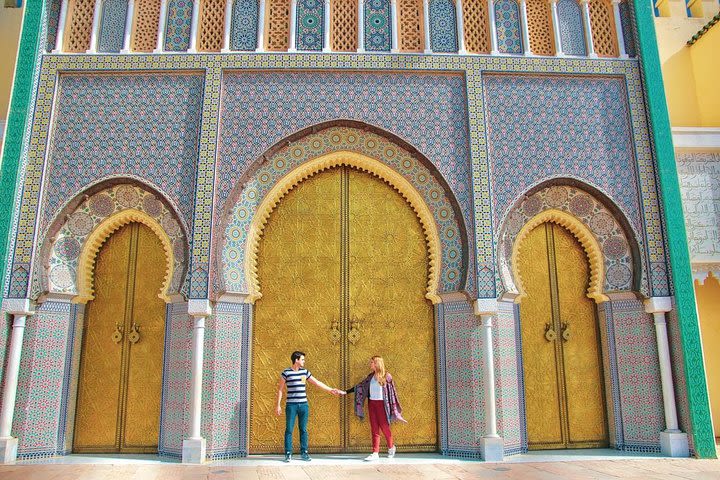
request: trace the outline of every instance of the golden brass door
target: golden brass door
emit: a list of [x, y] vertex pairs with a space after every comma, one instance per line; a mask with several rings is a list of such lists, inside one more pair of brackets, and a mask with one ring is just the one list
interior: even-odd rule
[[[435, 338], [432, 305], [425, 298], [428, 269], [427, 250], [423, 231], [415, 213], [398, 192], [377, 177], [348, 167], [338, 167], [316, 175], [298, 185], [282, 200], [265, 227], [258, 257], [258, 274], [263, 296], [256, 304], [253, 329], [253, 356], [251, 394], [250, 448], [253, 453], [281, 452], [285, 418], [273, 414], [280, 371], [290, 365], [290, 354], [297, 349], [307, 353], [306, 367], [320, 380], [331, 386], [350, 387], [367, 376], [370, 355], [382, 355], [395, 379], [408, 425], [393, 425], [393, 434], [401, 450], [432, 451], [437, 449]], [[370, 445], [369, 423], [356, 420], [352, 406], [352, 395], [338, 399], [309, 385], [308, 392], [310, 407], [309, 440], [312, 451], [338, 452], [369, 451]]]
[[167, 263], [160, 239], [146, 226], [138, 223], [130, 223], [111, 235], [98, 254], [95, 267], [95, 299], [87, 304], [83, 329], [73, 451], [80, 452], [152, 453], [157, 451], [162, 381], [165, 304], [158, 296], [163, 283]]
[[526, 295], [520, 304], [523, 363], [525, 386], [528, 445], [532, 449], [607, 447], [608, 437], [598, 323], [596, 318], [594, 302], [586, 296], [589, 280], [589, 264], [583, 248], [569, 231], [552, 223], [546, 223], [534, 228], [523, 241], [518, 258], [518, 265]]

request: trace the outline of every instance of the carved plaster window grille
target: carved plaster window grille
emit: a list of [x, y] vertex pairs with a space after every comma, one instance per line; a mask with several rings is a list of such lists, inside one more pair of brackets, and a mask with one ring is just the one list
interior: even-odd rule
[[64, 41], [64, 51], [69, 52], [86, 52], [90, 47], [93, 24], [93, 20], [95, 0], [70, 0], [67, 15], [69, 19], [67, 32]]
[[357, 0], [334, 0], [331, 4], [331, 47], [333, 51], [356, 52], [358, 47], [358, 5]]
[[618, 57], [617, 37], [615, 28], [614, 15], [611, 3], [606, 0], [590, 0], [589, 6], [593, 45], [598, 56], [605, 57]]
[[551, 19], [550, 4], [545, 0], [527, 0], [527, 19], [531, 52], [536, 55], [547, 56], [552, 56], [555, 52]]
[[488, 18], [487, 9], [487, 0], [465, 0], [462, 2], [463, 14], [463, 19], [464, 37], [466, 49], [469, 53], [490, 53], [490, 43]]
[[289, 47], [289, 36], [290, 28], [289, 24], [290, 18], [290, 0], [267, 0], [267, 10], [265, 31], [267, 32], [266, 49], [269, 51], [287, 51]]
[[160, 0], [138, 0], [136, 4], [135, 17], [133, 23], [131, 50], [139, 52], [150, 52], [154, 51], [157, 45], [159, 19], [160, 15]]
[[399, 31], [399, 50], [405, 52], [422, 52], [424, 48], [423, 13], [423, 7], [422, 0], [398, 0]]
[[224, 36], [225, 8], [226, 0], [202, 0], [201, 7], [199, 29], [198, 51], [219, 52], [223, 45]]

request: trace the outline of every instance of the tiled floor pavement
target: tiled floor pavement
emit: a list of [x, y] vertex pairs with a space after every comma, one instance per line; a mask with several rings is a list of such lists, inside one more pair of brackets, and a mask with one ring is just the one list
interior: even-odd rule
[[171, 460], [163, 461], [151, 456], [119, 457], [74, 456], [32, 462], [26, 461], [13, 465], [0, 466], [0, 479], [5, 480], [196, 480], [262, 479], [313, 480], [348, 479], [366, 480], [385, 479], [427, 480], [516, 479], [690, 479], [695, 480], [720, 479], [720, 460], [673, 459], [654, 457], [638, 457], [600, 451], [590, 454], [569, 453], [520, 455], [502, 463], [488, 463], [427, 455], [400, 456], [393, 460], [383, 459], [373, 464], [365, 463], [356, 456], [317, 456], [309, 463], [298, 461], [286, 464], [274, 457], [252, 457], [248, 459], [220, 461], [200, 466], [181, 465]]

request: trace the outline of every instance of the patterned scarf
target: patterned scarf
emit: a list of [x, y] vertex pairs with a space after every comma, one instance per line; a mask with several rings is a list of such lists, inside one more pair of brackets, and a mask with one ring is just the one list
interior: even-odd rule
[[[391, 376], [388, 372], [386, 375], [386, 383], [383, 389], [383, 398], [386, 415], [389, 423], [396, 421], [407, 422], [402, 416], [402, 411], [394, 384]], [[364, 407], [365, 399], [369, 398], [370, 382], [375, 373], [371, 373], [361, 382], [355, 386], [355, 413], [360, 419], [364, 419]]]

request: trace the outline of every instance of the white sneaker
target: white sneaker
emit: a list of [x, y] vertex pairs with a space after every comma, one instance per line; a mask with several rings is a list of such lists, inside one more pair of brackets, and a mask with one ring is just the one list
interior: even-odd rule
[[396, 447], [394, 446], [388, 449], [388, 458], [394, 458], [396, 451]]
[[374, 461], [379, 460], [379, 454], [378, 452], [374, 452], [372, 453], [363, 460], [365, 461]]

